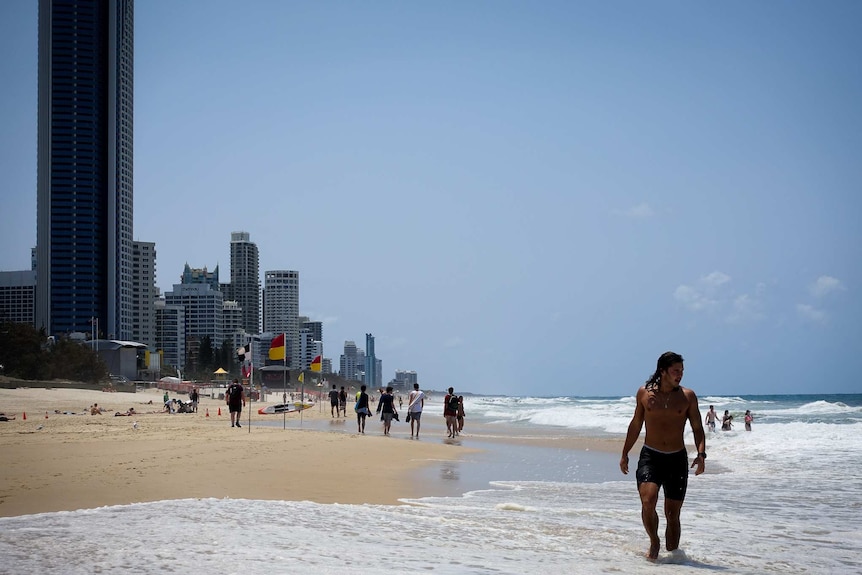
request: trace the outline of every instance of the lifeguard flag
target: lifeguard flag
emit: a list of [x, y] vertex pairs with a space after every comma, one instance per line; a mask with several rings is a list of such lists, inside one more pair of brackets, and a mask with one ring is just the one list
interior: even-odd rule
[[269, 351], [269, 359], [274, 360], [285, 360], [285, 334], [283, 333], [278, 335], [272, 340]]
[[303, 383], [304, 383], [304, 372], [301, 372], [298, 378], [298, 382]]
[[237, 357], [239, 362], [242, 363], [247, 360], [251, 361], [251, 348], [250, 343], [246, 345], [241, 347], [237, 349]]
[[322, 356], [318, 355], [313, 360], [310, 365], [310, 370], [314, 372], [321, 372], [321, 357]]

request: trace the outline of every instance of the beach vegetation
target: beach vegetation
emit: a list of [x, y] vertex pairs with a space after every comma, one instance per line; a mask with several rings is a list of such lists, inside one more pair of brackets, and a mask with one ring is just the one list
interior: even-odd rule
[[222, 341], [220, 345], [216, 345], [209, 336], [204, 336], [201, 340], [196, 356], [187, 358], [186, 371], [187, 376], [193, 379], [206, 381], [210, 379], [213, 372], [219, 368], [223, 368], [230, 374], [234, 376], [240, 376], [235, 360], [235, 353], [232, 343], [228, 340]]
[[0, 363], [4, 366], [2, 375], [25, 380], [39, 380], [48, 381], [58, 379], [95, 383], [107, 381], [109, 375], [109, 370], [96, 351], [80, 342], [61, 336], [49, 338], [43, 329], [37, 329], [31, 324], [4, 322], [0, 324]]

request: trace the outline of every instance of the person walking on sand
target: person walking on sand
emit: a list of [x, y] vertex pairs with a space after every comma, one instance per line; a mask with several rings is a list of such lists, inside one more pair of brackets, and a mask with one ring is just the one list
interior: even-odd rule
[[465, 415], [463, 402], [464, 404], [463, 396], [458, 395], [458, 406], [456, 420], [457, 418], [457, 426], [459, 435], [463, 429], [464, 423], [464, 419]]
[[746, 410], [744, 417], [744, 424], [745, 430], [750, 432], [752, 430], [752, 426], [753, 416], [750, 411], [751, 410]]
[[341, 413], [342, 417], [346, 417], [347, 394], [344, 386], [341, 386], [339, 393], [339, 406]]
[[243, 386], [239, 383], [238, 379], [234, 379], [232, 384], [227, 389], [225, 399], [229, 409], [231, 420], [231, 427], [242, 427], [240, 422], [242, 409], [246, 404], [246, 399]]
[[411, 437], [414, 437], [414, 424], [415, 426], [415, 436], [418, 440], [421, 422], [422, 411], [424, 407], [425, 395], [419, 388], [419, 383], [413, 383], [414, 389], [410, 393], [408, 397], [408, 412], [411, 428]]
[[334, 383], [329, 393], [329, 397], [331, 406], [331, 417], [337, 417], [339, 409], [339, 393], [337, 389]]
[[458, 434], [457, 423], [458, 398], [454, 393], [454, 388], [449, 386], [448, 393], [444, 399], [444, 415], [447, 427], [447, 437], [453, 438]]
[[357, 395], [356, 409], [357, 417], [358, 433], [364, 434], [365, 432], [366, 417], [371, 414], [369, 406], [369, 397], [366, 391], [366, 385], [362, 385]]
[[393, 386], [387, 386], [386, 391], [382, 393], [379, 399], [376, 411], [380, 414], [384, 425], [384, 435], [388, 436], [390, 434], [391, 422], [396, 413], [394, 402], [393, 390]]
[[714, 409], [714, 405], [710, 405], [709, 410], [706, 415], [705, 420], [707, 427], [711, 432], [715, 432], [716, 423], [717, 415]]
[[689, 421], [697, 449], [697, 454], [690, 467], [696, 467], [695, 476], [705, 471], [706, 449], [705, 433], [701, 421], [696, 394], [691, 390], [680, 386], [684, 370], [682, 355], [667, 351], [658, 358], [656, 371], [637, 392], [635, 412], [629, 425], [620, 461], [620, 468], [623, 474], [628, 474], [629, 468], [628, 454], [640, 435], [641, 428], [646, 424], [646, 433], [636, 472], [637, 485], [642, 505], [641, 518], [651, 543], [646, 557], [652, 561], [658, 558], [661, 543], [658, 535], [659, 519], [656, 509], [659, 487], [664, 489], [665, 538], [667, 551], [678, 550], [681, 532], [680, 515], [686, 492], [688, 476], [688, 459], [684, 439], [685, 423]]
[[198, 409], [199, 397], [199, 393], [197, 387], [194, 387], [190, 394], [190, 399], [192, 406], [192, 411], [197, 414]]

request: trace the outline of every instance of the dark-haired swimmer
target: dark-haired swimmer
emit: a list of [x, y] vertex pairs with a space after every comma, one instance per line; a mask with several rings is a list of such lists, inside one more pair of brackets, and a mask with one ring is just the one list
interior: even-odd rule
[[679, 386], [684, 372], [682, 355], [667, 351], [658, 358], [656, 371], [637, 392], [635, 412], [629, 425], [620, 463], [622, 473], [627, 474], [629, 470], [628, 454], [640, 435], [641, 428], [646, 424], [646, 434], [636, 473], [638, 489], [642, 505], [642, 522], [651, 541], [647, 559], [657, 559], [661, 545], [658, 533], [659, 519], [656, 510], [659, 488], [663, 488], [665, 497], [664, 510], [666, 521], [666, 550], [673, 551], [679, 547], [680, 533], [680, 513], [686, 491], [689, 466], [684, 439], [685, 421], [690, 423], [698, 452], [691, 466], [696, 467], [695, 476], [704, 472], [706, 455], [705, 438], [696, 396], [693, 391]]

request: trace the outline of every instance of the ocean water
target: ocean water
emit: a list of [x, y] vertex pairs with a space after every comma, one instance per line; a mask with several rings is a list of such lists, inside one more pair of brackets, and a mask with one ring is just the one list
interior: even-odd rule
[[[681, 552], [662, 552], [657, 565], [643, 558], [647, 546], [633, 474], [622, 476], [617, 469], [618, 455], [493, 444], [465, 434], [461, 444], [490, 448], [486, 452], [425, 471], [470, 491], [406, 501], [403, 506], [351, 505], [216, 499], [168, 501], [0, 519], [0, 573], [267, 573], [342, 574], [420, 572], [441, 574], [674, 573], [861, 573], [862, 566], [862, 395], [700, 397], [702, 414], [712, 403], [720, 414], [728, 408], [738, 421], [747, 408], [755, 414], [753, 430], [708, 433], [708, 473], [691, 478], [682, 515]], [[471, 397], [466, 398], [467, 423], [478, 421], [527, 434], [538, 430], [551, 436], [572, 434], [621, 439], [635, 406], [633, 397], [599, 399]]]

